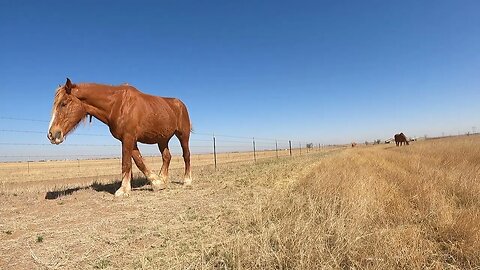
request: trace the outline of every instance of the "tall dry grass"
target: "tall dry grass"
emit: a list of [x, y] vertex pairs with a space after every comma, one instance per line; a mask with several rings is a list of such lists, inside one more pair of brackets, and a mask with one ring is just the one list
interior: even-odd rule
[[281, 185], [272, 186], [272, 192], [249, 213], [240, 213], [239, 217], [242, 221], [233, 237], [202, 254], [205, 265], [231, 269], [337, 269], [341, 268], [378, 269], [480, 269], [480, 138], [476, 136], [419, 142], [407, 147], [381, 146], [350, 149], [317, 161], [314, 168], [295, 182], [285, 182]]

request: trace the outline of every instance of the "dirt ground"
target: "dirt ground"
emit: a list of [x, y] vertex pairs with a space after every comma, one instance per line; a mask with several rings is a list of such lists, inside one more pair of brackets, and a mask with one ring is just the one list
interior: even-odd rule
[[[133, 183], [134, 189], [129, 198], [116, 198], [111, 194], [120, 186], [118, 182], [101, 181], [90, 185], [91, 180], [63, 182], [61, 187], [48, 181], [20, 183], [15, 188], [10, 185], [0, 190], [0, 269], [181, 269], [224, 268], [224, 261], [213, 258], [212, 248], [226, 243], [235, 236], [237, 225], [241, 216], [255, 208], [258, 202], [265, 199], [272, 186], [291, 181], [307, 171], [318, 160], [337, 151], [331, 150], [293, 157], [285, 157], [260, 160], [256, 164], [248, 163], [221, 164], [216, 172], [211, 165], [196, 168], [194, 172], [194, 188], [186, 189], [173, 181], [166, 191], [153, 192], [143, 178], [137, 178]], [[180, 179], [181, 169], [175, 169], [170, 172], [173, 179]]]

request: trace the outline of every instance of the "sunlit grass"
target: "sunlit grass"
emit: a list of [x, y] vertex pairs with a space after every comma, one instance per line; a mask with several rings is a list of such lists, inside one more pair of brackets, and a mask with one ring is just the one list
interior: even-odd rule
[[412, 269], [435, 268], [471, 269], [480, 267], [480, 137], [464, 137], [415, 143], [408, 147], [398, 147], [384, 146], [350, 149], [339, 154], [320, 160], [310, 173], [289, 186], [277, 187], [252, 213], [242, 213], [242, 231], [229, 242], [216, 246], [207, 257], [222, 261], [230, 269], [314, 269], [325, 268]]

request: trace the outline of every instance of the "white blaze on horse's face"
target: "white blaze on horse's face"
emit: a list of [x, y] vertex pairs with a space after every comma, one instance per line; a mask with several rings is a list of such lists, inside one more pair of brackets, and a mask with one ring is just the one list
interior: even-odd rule
[[52, 126], [53, 122], [55, 118], [56, 111], [55, 109], [52, 113], [51, 120], [50, 121], [48, 130], [50, 130]]
[[52, 136], [52, 133], [50, 131], [52, 127], [52, 125], [55, 119], [56, 111], [54, 108], [52, 114], [51, 119], [49, 125], [49, 129], [48, 127], [49, 132], [47, 136], [51, 142], [52, 143], [58, 144], [61, 143], [58, 139], [54, 139]]
[[47, 137], [50, 141], [53, 144], [57, 144], [57, 145], [63, 142], [63, 133], [59, 126], [58, 125], [55, 120], [57, 118], [58, 120], [57, 113], [57, 109], [59, 101], [58, 99], [59, 95], [60, 88], [58, 88], [56, 92], [56, 96], [54, 102], [52, 110], [51, 120], [50, 121], [48, 130]]
[[52, 144], [57, 144], [57, 145], [63, 142], [64, 140], [63, 132], [61, 130], [51, 131], [53, 129], [51, 128], [53, 121], [54, 123], [55, 115], [53, 113], [50, 125], [49, 132], [47, 136]]

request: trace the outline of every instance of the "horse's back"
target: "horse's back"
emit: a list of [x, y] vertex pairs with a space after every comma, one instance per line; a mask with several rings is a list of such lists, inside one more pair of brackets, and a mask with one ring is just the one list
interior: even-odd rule
[[190, 131], [191, 127], [190, 119], [186, 105], [178, 98], [157, 96], [144, 93], [133, 87], [129, 86], [132, 90], [132, 94], [138, 98], [137, 105], [138, 109], [142, 111], [141, 114], [146, 121], [156, 121], [158, 126], [168, 126], [180, 132]]

